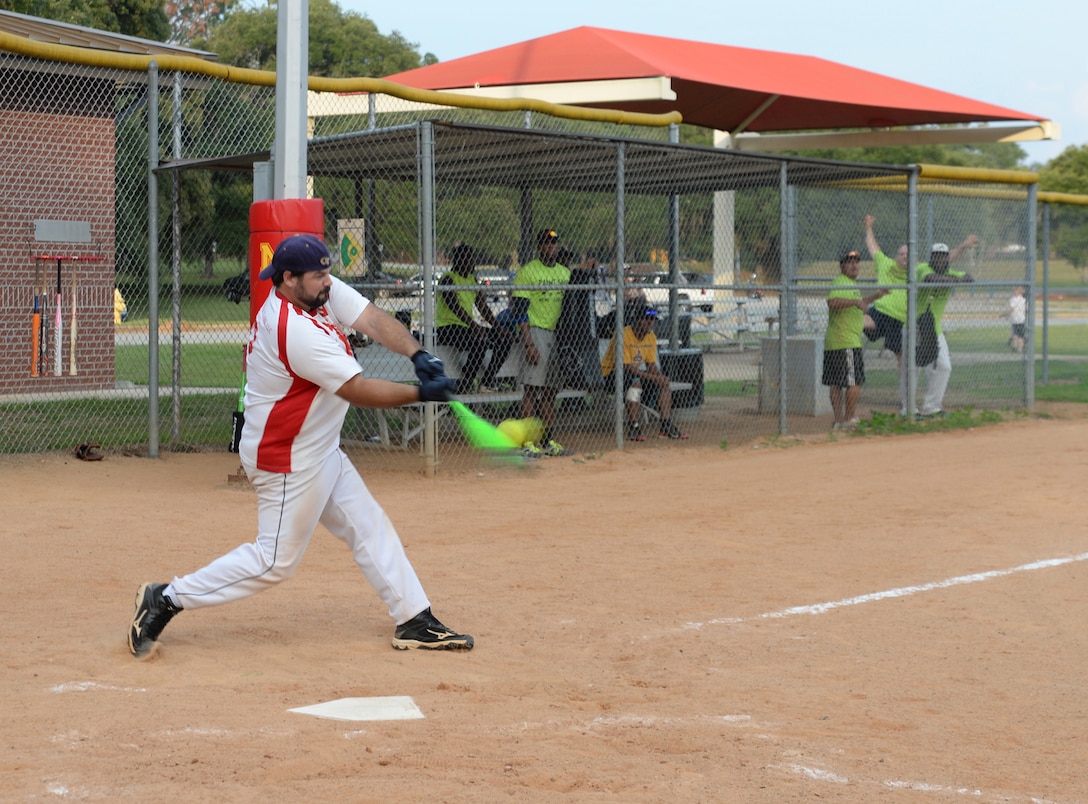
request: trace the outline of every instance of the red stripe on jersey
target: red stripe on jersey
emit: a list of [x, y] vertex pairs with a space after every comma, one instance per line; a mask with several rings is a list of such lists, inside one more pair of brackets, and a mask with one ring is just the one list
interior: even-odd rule
[[292, 471], [291, 458], [294, 441], [301, 429], [315, 397], [319, 390], [318, 386], [308, 381], [296, 378], [287, 394], [275, 404], [270, 412], [261, 441], [258, 447], [257, 462], [258, 468], [268, 472], [287, 473]]
[[316, 384], [298, 377], [291, 369], [287, 354], [287, 320], [294, 306], [286, 302], [281, 305], [277, 325], [278, 357], [293, 378], [292, 384], [285, 396], [274, 404], [269, 414], [257, 453], [257, 467], [265, 471], [282, 473], [291, 472], [291, 458], [294, 441], [300, 431], [319, 388]]

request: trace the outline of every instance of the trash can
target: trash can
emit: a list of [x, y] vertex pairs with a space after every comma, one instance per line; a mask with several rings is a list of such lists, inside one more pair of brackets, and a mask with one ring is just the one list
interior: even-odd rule
[[662, 371], [674, 382], [691, 383], [692, 389], [673, 392], [672, 408], [683, 409], [700, 407], [704, 400], [704, 388], [703, 355], [702, 350], [695, 348], [674, 349], [659, 350], [659, 358]]

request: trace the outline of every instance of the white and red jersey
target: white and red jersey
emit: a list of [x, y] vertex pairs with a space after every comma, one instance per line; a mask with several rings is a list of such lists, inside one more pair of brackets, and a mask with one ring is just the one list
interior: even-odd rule
[[362, 370], [344, 334], [369, 304], [369, 300], [334, 276], [328, 303], [312, 311], [300, 308], [273, 290], [257, 313], [246, 355], [245, 421], [238, 451], [243, 462], [265, 471], [283, 473], [303, 470], [317, 464], [339, 446], [340, 434], [349, 403], [335, 392]]

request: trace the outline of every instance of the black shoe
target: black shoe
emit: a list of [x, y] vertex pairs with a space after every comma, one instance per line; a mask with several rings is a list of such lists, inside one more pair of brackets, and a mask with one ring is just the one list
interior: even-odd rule
[[431, 609], [427, 608], [410, 620], [396, 628], [392, 643], [393, 647], [402, 650], [417, 648], [428, 649], [471, 650], [474, 644], [472, 635], [459, 634], [446, 627], [433, 616]]
[[681, 440], [687, 439], [688, 435], [682, 432], [669, 420], [667, 421], [662, 421], [659, 431], [659, 437], [663, 438]]
[[135, 601], [135, 612], [128, 636], [128, 645], [132, 654], [140, 659], [149, 658], [154, 654], [158, 646], [157, 639], [171, 618], [183, 609], [163, 596], [163, 591], [168, 584], [154, 583], [145, 583], [138, 590]]
[[646, 440], [644, 435], [640, 424], [636, 421], [629, 421], [627, 427], [627, 436], [629, 440], [641, 442]]

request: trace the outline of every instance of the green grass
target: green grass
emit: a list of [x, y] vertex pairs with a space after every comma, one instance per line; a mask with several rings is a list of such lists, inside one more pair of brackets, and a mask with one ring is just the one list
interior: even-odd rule
[[[0, 442], [9, 453], [69, 450], [82, 441], [93, 440], [110, 449], [146, 452], [148, 441], [148, 407], [146, 399], [75, 399], [53, 402], [36, 402], [32, 405], [0, 404]], [[178, 443], [193, 445], [227, 445], [231, 436], [231, 413], [234, 409], [236, 393], [182, 397]], [[171, 443], [171, 401], [164, 397], [160, 402], [160, 443]]]
[[1039, 401], [1088, 403], [1088, 362], [1080, 362], [1053, 360], [1048, 362], [1048, 385], [1042, 385], [1042, 369], [1041, 362], [1037, 362], [1036, 371], [1035, 398]]
[[[886, 414], [875, 411], [870, 419], [862, 419], [853, 434], [858, 435], [880, 435], [931, 432], [971, 429], [982, 425], [993, 424], [1005, 421], [1007, 417], [1002, 412], [994, 410], [976, 410], [972, 405], [948, 411], [945, 416], [929, 418], [921, 418], [911, 421], [896, 414]], [[1027, 415], [1020, 412], [1013, 415]]]
[[[181, 374], [183, 386], [207, 388], [237, 388], [241, 381], [242, 348], [240, 344], [186, 344], [182, 350]], [[147, 346], [120, 346], [115, 348], [115, 371], [117, 380], [131, 382], [138, 385], [147, 385], [149, 381], [149, 355]], [[172, 381], [172, 368], [173, 354], [171, 349], [159, 347], [159, 386], [170, 386]]]
[[[945, 333], [951, 351], [954, 356], [957, 352], [977, 353], [1006, 353], [1009, 334], [1009, 325], [998, 324], [991, 327], [976, 327], [952, 330]], [[1047, 347], [1049, 355], [1088, 355], [1088, 324], [1076, 324], [1049, 327]], [[1036, 353], [1040, 353], [1042, 346], [1042, 327], [1036, 327], [1035, 332]]]

